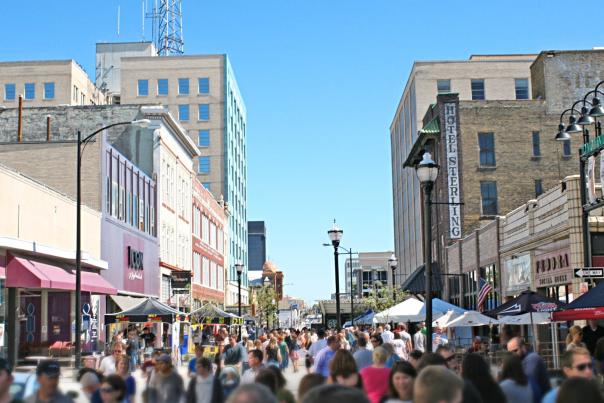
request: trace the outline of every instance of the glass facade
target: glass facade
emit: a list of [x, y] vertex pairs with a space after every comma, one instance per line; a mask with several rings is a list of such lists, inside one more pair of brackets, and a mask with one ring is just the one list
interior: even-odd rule
[[247, 223], [248, 227], [248, 245], [249, 257], [248, 261], [249, 265], [249, 270], [256, 271], [262, 271], [263, 266], [266, 261], [266, 232], [265, 223], [262, 221], [251, 221]]

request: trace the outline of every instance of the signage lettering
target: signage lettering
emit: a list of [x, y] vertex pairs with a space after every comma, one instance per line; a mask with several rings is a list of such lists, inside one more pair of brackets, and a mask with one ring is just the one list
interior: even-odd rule
[[131, 280], [143, 280], [143, 274], [142, 270], [144, 269], [143, 258], [143, 252], [138, 251], [128, 246], [127, 249], [127, 260], [128, 268], [133, 270], [128, 273], [128, 278]]
[[[446, 142], [446, 155], [448, 179], [448, 191], [449, 195], [448, 200], [449, 203], [460, 203], [459, 178], [458, 170], [459, 166], [458, 151], [457, 124], [457, 108], [455, 103], [445, 103], [444, 106]], [[458, 204], [449, 204], [449, 223], [450, 233], [449, 237], [452, 239], [457, 239], [461, 238], [461, 221], [460, 208]]]
[[538, 260], [537, 259], [536, 266], [536, 273], [542, 273], [558, 269], [565, 268], [569, 266], [569, 258], [567, 253], [558, 256], [550, 257]]

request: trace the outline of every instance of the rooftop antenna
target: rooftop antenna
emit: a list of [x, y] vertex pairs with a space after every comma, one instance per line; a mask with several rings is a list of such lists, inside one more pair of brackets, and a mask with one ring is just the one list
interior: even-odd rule
[[184, 44], [182, 30], [182, 0], [156, 0], [155, 5], [152, 12], [145, 15], [153, 20], [153, 40], [157, 50], [157, 54], [163, 56], [184, 54]]
[[119, 39], [120, 31], [120, 5], [118, 5], [117, 14], [117, 35]]
[[142, 40], [144, 43], [145, 37], [145, 16], [146, 12], [145, 8], [146, 4], [145, 0], [142, 0], [142, 5], [141, 3], [142, 9], [142, 19], [141, 17], [142, 25], [142, 33], [141, 31], [142, 36]]

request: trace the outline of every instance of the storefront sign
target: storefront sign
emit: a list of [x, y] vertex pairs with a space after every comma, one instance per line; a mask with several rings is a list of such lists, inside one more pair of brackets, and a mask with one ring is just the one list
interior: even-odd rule
[[570, 265], [570, 251], [568, 247], [535, 256], [535, 279], [537, 287], [540, 288], [567, 284], [572, 281], [572, 273]]
[[143, 270], [144, 266], [143, 259], [143, 253], [132, 248], [132, 247], [128, 246], [127, 248], [128, 258], [128, 267], [132, 269], [141, 270]]
[[130, 234], [125, 234], [123, 240], [122, 248], [123, 252], [123, 263], [124, 267], [123, 271], [124, 285], [124, 290], [141, 293], [145, 293], [145, 269], [151, 270], [154, 268], [149, 265], [145, 264], [145, 257], [148, 261], [149, 257], [145, 253], [145, 243], [143, 239], [135, 237]]
[[448, 193], [449, 211], [449, 227], [450, 233], [449, 237], [452, 239], [457, 239], [461, 238], [461, 234], [460, 193], [460, 185], [458, 172], [459, 164], [458, 149], [457, 126], [457, 107], [455, 103], [444, 103], [445, 129], [445, 140], [447, 163]]
[[512, 293], [525, 290], [530, 287], [531, 269], [531, 258], [529, 253], [519, 256], [513, 257], [505, 261], [504, 268], [502, 275], [504, 281], [504, 285], [506, 293]]

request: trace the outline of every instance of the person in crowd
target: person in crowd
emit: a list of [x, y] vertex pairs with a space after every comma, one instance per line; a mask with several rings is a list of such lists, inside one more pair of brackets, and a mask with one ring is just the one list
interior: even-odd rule
[[380, 334], [376, 332], [372, 334], [371, 335], [370, 337], [371, 349], [369, 350], [373, 351], [374, 349], [383, 345], [383, 340]]
[[293, 371], [294, 373], [298, 372], [298, 364], [300, 357], [301, 345], [300, 347], [298, 335], [294, 332], [291, 336], [289, 346], [288, 346], [290, 357], [293, 367]]
[[[566, 349], [569, 350], [577, 347], [581, 347], [586, 348], [586, 344], [582, 342], [583, 335], [583, 331], [581, 327], [577, 325], [573, 325], [575, 326], [570, 327], [566, 339]], [[595, 353], [595, 347], [594, 350]]]
[[348, 350], [339, 349], [334, 355], [329, 365], [330, 379], [331, 383], [336, 383], [352, 387], [360, 387], [360, 378], [357, 366], [353, 356]]
[[301, 402], [308, 391], [316, 387], [324, 384], [326, 380], [321, 374], [310, 373], [303, 376], [299, 383], [298, 390], [298, 402]]
[[88, 368], [84, 368], [80, 370], [77, 380], [80, 384], [81, 391], [90, 403], [99, 403], [102, 401], [100, 396], [101, 376], [94, 369]]
[[281, 362], [279, 367], [283, 370], [287, 368], [289, 365], [289, 349], [285, 340], [283, 336], [279, 336], [278, 339], [278, 344], [280, 352], [281, 358], [282, 356]]
[[462, 403], [462, 392], [464, 385], [463, 381], [455, 374], [451, 371], [442, 366], [428, 366], [420, 372], [414, 384], [414, 392], [413, 403]]
[[588, 320], [586, 326], [582, 330], [583, 337], [582, 340], [585, 344], [591, 355], [593, 356], [595, 352], [596, 343], [600, 338], [604, 337], [604, 328], [598, 325], [596, 320]]
[[423, 353], [417, 364], [416, 370], [420, 373], [426, 366], [437, 365], [443, 366], [448, 368], [446, 360], [439, 354], [432, 352], [428, 353]]
[[383, 332], [381, 332], [381, 336], [383, 341], [383, 343], [391, 343], [394, 339], [394, 335], [391, 329], [390, 325], [387, 324], [385, 327]]
[[58, 361], [54, 360], [43, 360], [37, 365], [36, 372], [36, 377], [39, 387], [35, 393], [25, 398], [25, 403], [72, 403], [73, 401], [70, 397], [62, 393], [59, 388], [59, 378], [61, 373]]
[[396, 362], [400, 361], [401, 359], [395, 352], [394, 347], [392, 343], [384, 343], [381, 347], [385, 349], [388, 355], [388, 357], [386, 363], [386, 367], [391, 368], [394, 364]]
[[255, 380], [256, 383], [262, 384], [268, 387], [280, 403], [295, 403], [295, 399], [291, 393], [286, 388], [285, 390], [286, 381], [279, 368], [272, 366], [260, 370]]
[[560, 386], [556, 403], [600, 403], [604, 402], [601, 391], [598, 386], [593, 380], [575, 377], [574, 378], [570, 378], [564, 381]]
[[101, 373], [106, 376], [116, 373], [116, 364], [117, 360], [123, 353], [123, 343], [114, 343], [111, 352], [113, 353], [107, 356], [102, 359], [98, 368]]
[[224, 347], [222, 356], [223, 366], [231, 366], [236, 367], [237, 371], [240, 372], [242, 368], [243, 359], [246, 354], [245, 350], [242, 345], [238, 344], [236, 335], [229, 335], [228, 343]]
[[250, 368], [246, 370], [243, 374], [241, 378], [241, 384], [253, 383], [257, 375], [262, 368], [264, 368], [263, 361], [264, 355], [261, 350], [254, 349], [249, 351], [248, 356], [248, 363]]
[[0, 403], [12, 403], [12, 399], [10, 393], [10, 388], [14, 380], [12, 373], [12, 369], [7, 360], [3, 358], [0, 358]]
[[341, 331], [335, 335], [338, 337], [338, 338], [341, 348], [350, 351], [351, 349], [351, 345], [348, 340], [344, 331]]
[[439, 346], [443, 345], [448, 344], [448, 338], [447, 336], [446, 329], [439, 326], [437, 326], [434, 330], [434, 332], [432, 338], [432, 351], [436, 351]]
[[338, 337], [334, 335], [327, 337], [327, 346], [317, 353], [315, 357], [315, 361], [313, 371], [322, 375], [327, 378], [329, 375], [329, 365], [335, 353], [340, 347], [340, 343]]
[[528, 378], [532, 388], [533, 388], [533, 402], [540, 402], [542, 398], [551, 388], [545, 363], [541, 357], [535, 352], [529, 351], [524, 340], [518, 337], [514, 337], [507, 342], [507, 351], [519, 356], [522, 360], [523, 369]]
[[416, 370], [417, 370], [419, 362], [422, 357], [423, 353], [421, 351], [417, 350], [411, 350], [409, 354], [409, 358], [408, 360], [413, 366]]
[[[564, 352], [561, 357], [560, 363], [563, 373], [566, 378], [584, 378], [589, 380], [593, 379], [594, 374], [591, 357], [589, 351], [584, 348], [578, 347]], [[545, 395], [542, 400], [542, 403], [555, 403], [557, 400], [559, 388], [555, 388]]]
[[357, 332], [357, 351], [353, 355], [354, 358], [359, 371], [371, 365], [373, 361], [372, 356], [372, 352], [367, 349], [367, 336], [362, 332]]
[[533, 393], [523, 369], [521, 359], [516, 355], [508, 353], [503, 359], [502, 364], [501, 371], [499, 375], [500, 386], [507, 399], [507, 403], [518, 403], [533, 402]]
[[150, 327], [146, 326], [143, 330], [143, 332], [140, 336], [140, 337], [144, 342], [145, 349], [148, 350], [153, 349], [154, 345], [155, 345], [156, 335], [152, 332]]
[[202, 345], [198, 344], [197, 344], [194, 351], [195, 357], [189, 360], [188, 365], [188, 372], [189, 378], [193, 378], [197, 376], [197, 371], [196, 366], [197, 360], [199, 360], [203, 355], [203, 349]]
[[222, 403], [224, 399], [221, 386], [217, 377], [214, 376], [212, 368], [212, 363], [207, 357], [201, 357], [196, 362], [196, 375], [190, 380], [186, 394], [186, 403]]
[[413, 340], [414, 348], [422, 353], [425, 352], [425, 344], [426, 338], [425, 334], [426, 330], [425, 324], [424, 322], [420, 322], [416, 328], [416, 332], [413, 335]]
[[156, 369], [155, 374], [148, 386], [153, 392], [151, 393], [155, 400], [151, 400], [155, 403], [170, 403], [179, 402], [184, 392], [184, 387], [183, 380], [173, 366], [171, 358], [168, 354], [161, 354], [156, 360]]
[[468, 353], [464, 358], [462, 363], [461, 374], [463, 379], [471, 382], [477, 390], [483, 402], [496, 403], [506, 403], [506, 398], [503, 392], [492, 376], [489, 365], [482, 356], [476, 353]]
[[265, 350], [265, 357], [267, 366], [275, 366], [279, 367], [282, 358], [280, 352], [277, 342], [277, 338], [271, 337], [269, 342]]
[[134, 372], [137, 369], [138, 365], [140, 345], [139, 338], [137, 334], [136, 329], [133, 328], [128, 331], [128, 336], [126, 342], [126, 355], [128, 356], [129, 362], [130, 372]]
[[435, 351], [436, 353], [440, 355], [445, 359], [447, 367], [457, 373], [459, 373], [460, 368], [459, 367], [459, 361], [456, 353], [455, 348], [452, 344], [448, 343], [443, 345], [439, 345]]
[[117, 374], [113, 374], [104, 378], [100, 388], [100, 392], [102, 403], [121, 403], [124, 401], [126, 393], [126, 385], [122, 377]]
[[395, 332], [394, 334], [394, 338], [391, 344], [393, 345], [394, 351], [395, 354], [402, 359], [407, 360], [408, 360], [408, 352], [406, 343], [402, 340], [401, 333], [402, 332]]
[[[446, 368], [450, 370], [447, 362], [442, 355], [435, 353], [424, 353], [418, 363], [417, 370], [419, 374], [425, 368], [429, 366], [441, 366]], [[462, 394], [464, 403], [482, 403], [482, 400], [478, 391], [474, 385], [468, 380], [464, 380], [463, 385]]]
[[370, 366], [365, 368], [360, 372], [364, 390], [368, 397], [371, 403], [378, 403], [388, 392], [388, 385], [391, 368], [387, 368], [385, 364], [388, 357], [386, 350], [382, 347], [376, 347], [373, 352], [373, 364]]
[[358, 389], [346, 387], [342, 385], [334, 384], [329, 385], [324, 385], [314, 388], [307, 393], [301, 403], [339, 403], [343, 402], [350, 403], [368, 403], [369, 401], [365, 395]]
[[238, 388], [234, 390], [227, 400], [227, 403], [278, 403], [274, 395], [269, 388], [264, 385], [256, 383], [251, 384], [240, 385]]
[[597, 366], [597, 368], [596, 368], [600, 374], [604, 374], [604, 337], [600, 338], [596, 344], [594, 355], [595, 362]]
[[253, 343], [248, 339], [248, 335], [246, 334], [241, 334], [241, 339], [238, 343], [243, 353], [241, 372], [242, 373], [249, 368], [248, 357], [248, 353], [250, 350], [250, 344], [253, 348]]
[[130, 371], [129, 365], [131, 362], [127, 356], [123, 355], [117, 359], [116, 368], [116, 374], [120, 376], [124, 381], [126, 385], [126, 391], [124, 399], [124, 403], [134, 403], [136, 394], [136, 382]]
[[382, 401], [382, 403], [411, 403], [413, 398], [413, 386], [415, 379], [417, 376], [417, 372], [413, 366], [407, 361], [400, 361], [395, 363], [390, 372], [389, 385], [389, 393]]
[[327, 341], [325, 338], [325, 329], [319, 329], [316, 334], [317, 340], [313, 340], [313, 335], [311, 335], [311, 344], [308, 350], [308, 354], [310, 361], [311, 366], [314, 365], [315, 358], [319, 351], [320, 351], [327, 346]]

